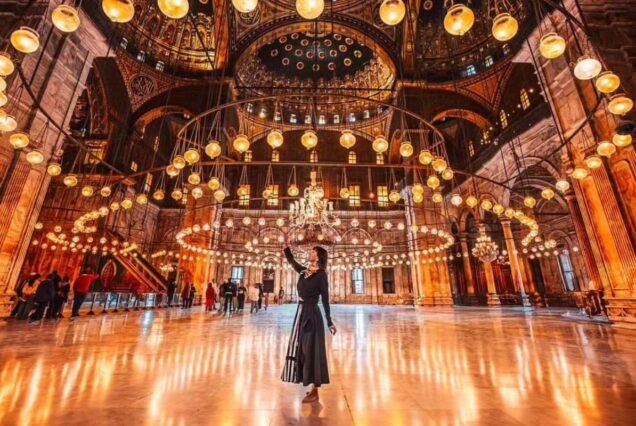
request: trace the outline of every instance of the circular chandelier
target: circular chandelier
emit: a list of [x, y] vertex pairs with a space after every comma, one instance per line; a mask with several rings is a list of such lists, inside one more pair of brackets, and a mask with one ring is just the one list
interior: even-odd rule
[[495, 260], [499, 254], [499, 250], [497, 244], [492, 241], [490, 237], [486, 234], [485, 227], [482, 225], [479, 230], [479, 235], [472, 250], [472, 254], [482, 262], [485, 263], [489, 263]]

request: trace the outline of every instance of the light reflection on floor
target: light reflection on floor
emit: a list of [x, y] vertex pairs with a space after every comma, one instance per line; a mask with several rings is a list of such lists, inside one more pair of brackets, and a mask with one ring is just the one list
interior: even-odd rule
[[636, 417], [636, 332], [598, 325], [570, 322], [553, 315], [526, 315], [516, 311], [466, 309], [416, 310], [412, 308], [364, 306], [334, 306], [333, 312], [340, 334], [328, 339], [332, 383], [321, 390], [321, 404], [301, 406], [302, 388], [280, 382], [280, 370], [295, 307], [276, 307], [256, 315], [241, 315], [228, 319], [196, 310], [187, 314], [178, 309], [104, 316], [37, 326], [11, 322], [0, 325], [0, 425], [146, 424], [171, 426], [207, 424], [215, 425], [344, 424], [377, 425], [461, 425], [465, 424], [532, 425], [631, 425]]

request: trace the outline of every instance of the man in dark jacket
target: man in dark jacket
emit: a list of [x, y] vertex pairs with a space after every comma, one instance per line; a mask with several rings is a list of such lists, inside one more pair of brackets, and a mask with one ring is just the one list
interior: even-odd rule
[[233, 298], [235, 291], [236, 286], [232, 282], [230, 277], [221, 287], [221, 294], [224, 296], [223, 311], [225, 314], [233, 312]]
[[73, 286], [73, 303], [71, 319], [72, 320], [79, 316], [79, 311], [88, 293], [91, 289], [92, 283], [100, 276], [97, 274], [93, 274], [92, 268], [86, 268], [82, 274], [77, 278]]
[[171, 307], [173, 302], [174, 295], [176, 290], [176, 284], [174, 280], [171, 280], [167, 288], [167, 307]]
[[51, 310], [55, 294], [55, 281], [56, 276], [52, 273], [47, 276], [39, 285], [35, 293], [34, 302], [37, 306], [35, 311], [29, 318], [31, 323], [38, 323], [42, 318], [47, 307]]

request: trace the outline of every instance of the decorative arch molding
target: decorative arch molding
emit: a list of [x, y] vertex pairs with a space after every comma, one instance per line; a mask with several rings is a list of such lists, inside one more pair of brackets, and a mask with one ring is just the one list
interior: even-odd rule
[[185, 107], [177, 105], [167, 105], [165, 106], [157, 107], [143, 113], [135, 122], [136, 126], [144, 127], [150, 123], [164, 116], [171, 115], [188, 115], [192, 116], [195, 114], [191, 110]]
[[474, 124], [478, 127], [483, 130], [487, 130], [492, 127], [492, 123], [486, 118], [482, 115], [476, 112], [470, 110], [458, 108], [456, 109], [448, 109], [440, 112], [435, 115], [431, 120], [431, 122], [436, 122], [445, 118], [458, 118], [466, 120]]

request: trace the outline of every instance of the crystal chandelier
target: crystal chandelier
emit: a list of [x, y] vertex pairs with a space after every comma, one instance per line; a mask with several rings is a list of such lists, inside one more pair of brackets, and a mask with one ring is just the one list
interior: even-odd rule
[[310, 175], [311, 179], [311, 184], [304, 191], [303, 198], [295, 201], [290, 205], [289, 213], [290, 229], [290, 235], [293, 235], [296, 241], [302, 241], [313, 235], [315, 239], [323, 243], [329, 234], [335, 234], [333, 227], [338, 221], [337, 217], [333, 213], [333, 203], [324, 197], [324, 190], [321, 183], [317, 181], [316, 171], [312, 171]]
[[479, 230], [480, 234], [472, 250], [472, 254], [482, 262], [485, 263], [489, 263], [495, 260], [499, 253], [498, 247], [485, 232], [485, 228], [482, 224]]

